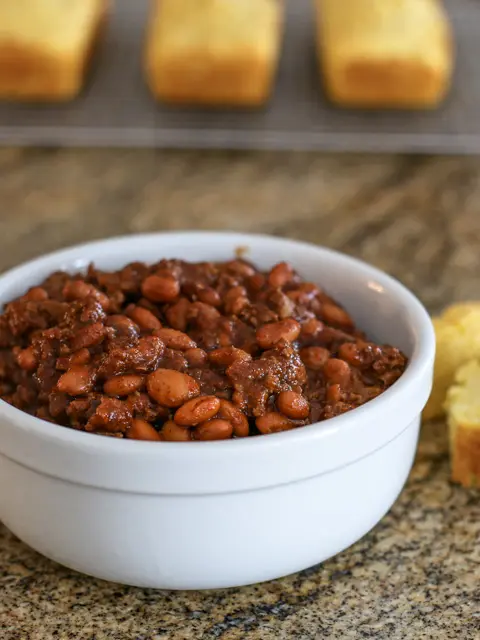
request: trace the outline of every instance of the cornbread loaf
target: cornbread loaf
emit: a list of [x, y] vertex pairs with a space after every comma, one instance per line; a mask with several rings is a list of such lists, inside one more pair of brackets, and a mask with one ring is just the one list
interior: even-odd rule
[[1, 0], [0, 5], [0, 99], [28, 101], [61, 101], [71, 99], [80, 91], [95, 42], [107, 12], [108, 0]]
[[480, 361], [472, 360], [465, 364], [457, 371], [454, 384], [448, 391], [446, 403], [450, 435], [451, 474], [452, 480], [468, 487], [473, 486], [480, 486]]
[[270, 96], [278, 62], [283, 26], [283, 3], [279, 0], [153, 0], [146, 45], [145, 64], [147, 82], [155, 97], [166, 102], [191, 104], [257, 106], [264, 104]]
[[449, 87], [453, 64], [453, 40], [450, 24], [439, 0], [315, 0], [317, 12], [317, 38], [319, 61], [326, 91], [331, 100], [341, 106], [389, 108], [430, 108], [436, 106], [444, 97]]
[[436, 336], [436, 356], [435, 361], [433, 389], [423, 415], [426, 420], [442, 416], [445, 412], [444, 405], [448, 389], [453, 383], [457, 370], [468, 361], [473, 358], [480, 358], [480, 303], [473, 302], [452, 305], [439, 317], [433, 319]]

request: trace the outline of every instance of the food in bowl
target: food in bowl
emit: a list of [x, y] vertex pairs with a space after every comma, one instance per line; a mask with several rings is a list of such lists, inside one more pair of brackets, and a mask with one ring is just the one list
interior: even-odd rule
[[155, 441], [219, 440], [285, 431], [340, 415], [378, 396], [401, 376], [408, 361], [398, 348], [373, 344], [356, 328], [351, 316], [319, 287], [303, 280], [286, 261], [263, 273], [245, 260], [191, 263], [172, 259], [149, 265], [136, 261], [115, 272], [102, 271], [91, 265], [85, 275], [54, 272], [45, 281], [6, 305], [0, 320], [0, 353], [1, 399], [39, 418], [75, 429], [108, 436]]

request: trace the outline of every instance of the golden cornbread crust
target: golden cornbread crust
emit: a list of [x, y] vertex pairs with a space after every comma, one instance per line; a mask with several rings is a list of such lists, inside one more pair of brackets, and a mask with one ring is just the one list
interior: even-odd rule
[[449, 389], [445, 405], [447, 412], [450, 435], [451, 473], [452, 480], [467, 487], [474, 486], [480, 486], [480, 360], [470, 360], [457, 370], [454, 383]]
[[[280, 45], [283, 28], [283, 4], [274, 0], [182, 0], [152, 0], [152, 8], [145, 49], [145, 68], [147, 84], [156, 98], [167, 103], [254, 107], [263, 105], [270, 97], [278, 64]], [[248, 21], [245, 29], [245, 19], [255, 10], [256, 20]], [[238, 29], [234, 29], [238, 13]]]
[[383, 108], [434, 108], [444, 98], [450, 84], [454, 56], [452, 30], [439, 0], [325, 0], [315, 0], [317, 19], [317, 40], [318, 62], [327, 94], [331, 100], [341, 106]]
[[[0, 99], [5, 100], [31, 102], [57, 102], [73, 99], [81, 90], [94, 52], [106, 22], [110, 0], [95, 0], [96, 5], [93, 19], [88, 28], [88, 33], [78, 48], [63, 52], [60, 48], [51, 47], [42, 43], [40, 37], [28, 42], [18, 24], [18, 37], [13, 33], [9, 33], [8, 38], [0, 33]], [[0, 23], [2, 18], [2, 11], [0, 6]]]
[[455, 426], [452, 439], [451, 460], [451, 477], [453, 481], [461, 484], [467, 487], [475, 486], [480, 487], [480, 423], [479, 428], [474, 430], [467, 426], [459, 424]]
[[[260, 106], [268, 100], [270, 95], [273, 76], [273, 69], [262, 60], [245, 58], [227, 61], [223, 60], [211, 60], [204, 69], [193, 71], [189, 69], [191, 62], [189, 58], [179, 58], [168, 61], [158, 67], [153, 63], [148, 64], [148, 70], [147, 76], [150, 89], [155, 97], [165, 102], [175, 104], [224, 105], [253, 106]], [[199, 58], [201, 53], [192, 52], [192, 57]]]
[[421, 106], [427, 108], [435, 107], [443, 97], [446, 89], [441, 72], [418, 62], [408, 61], [363, 62], [359, 61], [350, 63], [345, 69], [343, 77], [326, 69], [325, 80], [329, 96], [334, 101], [347, 106], [356, 107], [386, 107], [417, 108]]
[[448, 390], [454, 382], [455, 376], [459, 368], [473, 358], [480, 358], [480, 302], [475, 302], [455, 304], [446, 309], [441, 316], [433, 319], [436, 337], [436, 353], [434, 371], [433, 390], [423, 413], [424, 419], [431, 419], [440, 417], [445, 414], [444, 404]]

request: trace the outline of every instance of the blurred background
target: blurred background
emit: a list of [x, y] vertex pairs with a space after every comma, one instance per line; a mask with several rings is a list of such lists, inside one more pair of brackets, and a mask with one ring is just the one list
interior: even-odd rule
[[276, 234], [318, 243], [361, 257], [402, 279], [434, 312], [451, 300], [478, 297], [478, 249], [480, 245], [480, 163], [477, 158], [358, 155], [287, 152], [226, 152], [75, 149], [0, 149], [0, 265], [2, 270], [39, 254], [77, 242], [128, 233], [174, 229], [226, 229]]

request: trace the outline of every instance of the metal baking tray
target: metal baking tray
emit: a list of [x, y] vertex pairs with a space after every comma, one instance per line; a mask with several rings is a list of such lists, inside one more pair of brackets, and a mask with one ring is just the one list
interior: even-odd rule
[[148, 10], [148, 0], [117, 0], [91, 76], [83, 93], [76, 101], [63, 106], [0, 105], [0, 144], [13, 145], [150, 147], [157, 148], [293, 149], [334, 151], [480, 153], [480, 74], [477, 68], [480, 55], [480, 0], [447, 0], [446, 4], [454, 25], [457, 45], [456, 73], [450, 94], [441, 109], [431, 112], [398, 112], [343, 110], [330, 105], [323, 94], [315, 59], [313, 4], [310, 0], [287, 0], [287, 27], [275, 93], [269, 106], [259, 111], [215, 110], [163, 107], [153, 101], [144, 83], [142, 69], [142, 54]]

